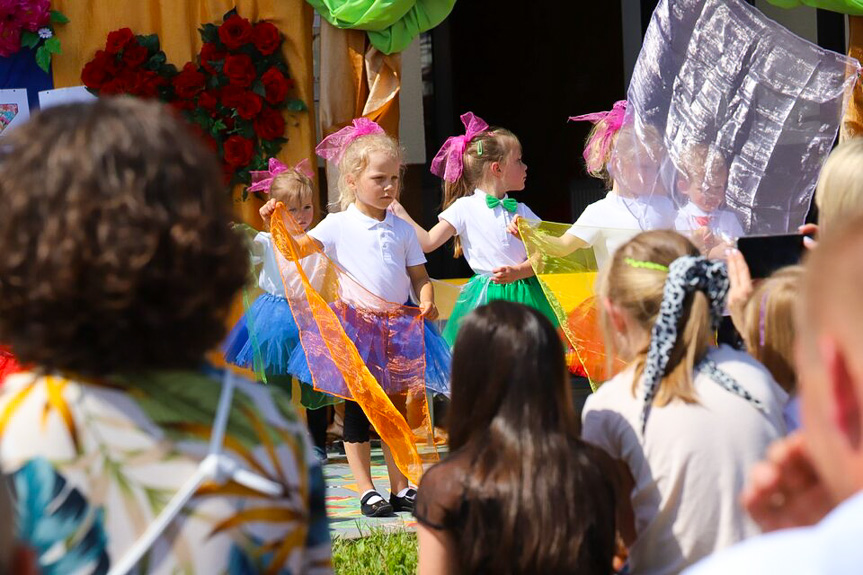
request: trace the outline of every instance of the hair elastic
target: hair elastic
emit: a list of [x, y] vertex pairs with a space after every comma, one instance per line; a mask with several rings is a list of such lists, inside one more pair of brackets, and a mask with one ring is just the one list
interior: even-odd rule
[[661, 264], [656, 263], [647, 261], [642, 261], [627, 257], [628, 258], [624, 258], [624, 262], [631, 267], [641, 269], [647, 269], [657, 271], [666, 272], [670, 271], [668, 267]]

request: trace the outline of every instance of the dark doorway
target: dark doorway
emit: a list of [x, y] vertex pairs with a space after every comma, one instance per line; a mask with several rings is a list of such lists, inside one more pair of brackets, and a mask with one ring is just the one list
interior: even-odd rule
[[[528, 169], [528, 187], [514, 196], [527, 204], [543, 219], [570, 223], [574, 217], [573, 190], [592, 189], [596, 200], [603, 192], [585, 176], [581, 155], [589, 124], [566, 123], [568, 116], [609, 109], [615, 101], [625, 97], [620, 2], [558, 2], [553, 4], [518, 0], [463, 0], [457, 3], [448, 20], [433, 32], [433, 95], [426, 100], [426, 132], [429, 162], [447, 136], [461, 133], [460, 113], [472, 111], [490, 123], [512, 130], [521, 140]], [[427, 225], [435, 223], [441, 200], [439, 181], [424, 178], [423, 218]], [[457, 277], [469, 273], [465, 266], [454, 263], [450, 254], [431, 254], [429, 272], [436, 277]]]

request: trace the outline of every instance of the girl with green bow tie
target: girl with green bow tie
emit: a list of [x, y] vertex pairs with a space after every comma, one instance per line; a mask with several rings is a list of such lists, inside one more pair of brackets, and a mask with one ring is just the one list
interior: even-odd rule
[[524, 190], [527, 168], [522, 159], [522, 149], [518, 138], [508, 130], [491, 127], [469, 111], [461, 117], [466, 134], [448, 138], [432, 162], [431, 171], [444, 180], [444, 201], [438, 224], [428, 231], [415, 222], [396, 201], [390, 207], [395, 214], [413, 225], [423, 249], [427, 254], [454, 237], [454, 257], [464, 255], [476, 275], [462, 290], [443, 333], [448, 343], [453, 344], [462, 317], [477, 307], [495, 299], [514, 301], [534, 307], [556, 323], [555, 316], [530, 265], [523, 243], [506, 230], [519, 217], [531, 220], [541, 219], [524, 204], [508, 197], [507, 192]]

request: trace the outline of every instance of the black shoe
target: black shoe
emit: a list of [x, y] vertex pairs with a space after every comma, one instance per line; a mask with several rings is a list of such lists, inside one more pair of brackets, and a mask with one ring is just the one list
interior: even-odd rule
[[413, 512], [417, 493], [418, 492], [414, 489], [410, 487], [404, 497], [399, 497], [398, 495], [391, 493], [390, 500], [390, 504], [395, 512], [403, 512], [401, 511]]
[[[361, 510], [363, 515], [369, 517], [378, 517], [391, 516], [393, 513], [393, 506], [381, 497], [380, 494], [375, 491], [370, 491], [361, 500]], [[379, 496], [380, 500], [372, 504], [366, 503], [375, 496]]]

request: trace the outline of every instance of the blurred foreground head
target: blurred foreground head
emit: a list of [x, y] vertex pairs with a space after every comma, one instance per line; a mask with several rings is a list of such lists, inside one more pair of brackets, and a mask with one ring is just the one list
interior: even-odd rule
[[0, 159], [0, 205], [0, 341], [10, 344], [20, 360], [50, 371], [69, 371], [92, 376], [140, 370], [194, 367], [223, 334], [224, 317], [232, 297], [242, 285], [246, 270], [244, 246], [230, 228], [229, 202], [216, 158], [179, 118], [160, 104], [122, 98], [56, 107], [40, 113], [4, 139]]
[[863, 489], [863, 330], [863, 299], [859, 290], [863, 282], [863, 218], [858, 216], [826, 234], [807, 261], [803, 285], [803, 297], [798, 309], [798, 340], [795, 353], [802, 407], [804, 436], [819, 473], [836, 501], [841, 501]]

